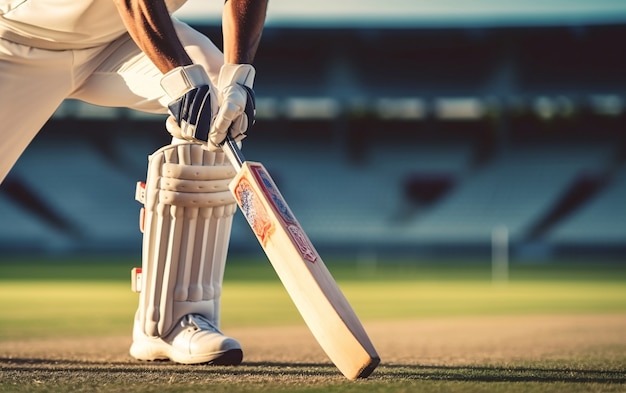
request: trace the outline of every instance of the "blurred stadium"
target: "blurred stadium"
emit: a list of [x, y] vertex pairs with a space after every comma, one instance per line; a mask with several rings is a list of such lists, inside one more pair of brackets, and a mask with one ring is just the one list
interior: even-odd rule
[[[422, 256], [490, 255], [494, 235], [503, 234], [512, 258], [548, 259], [583, 255], [624, 259], [626, 252], [626, 3], [618, 1], [482, 1], [462, 2], [388, 1], [378, 14], [371, 1], [337, 4], [322, 0], [296, 15], [287, 1], [271, 1], [268, 23], [257, 58], [258, 122], [243, 148], [247, 158], [264, 162], [319, 251], [366, 255], [393, 253]], [[161, 117], [114, 108], [101, 108], [67, 100], [58, 110], [0, 187], [0, 253], [97, 253], [112, 252], [140, 254], [141, 238], [137, 223], [140, 205], [134, 201], [135, 182], [145, 178], [147, 155], [170, 141]], [[240, 213], [236, 216], [230, 252], [243, 254], [259, 249]], [[215, 18], [187, 12], [180, 16], [220, 43], [220, 29]], [[345, 13], [339, 9], [353, 4], [355, 12]]]

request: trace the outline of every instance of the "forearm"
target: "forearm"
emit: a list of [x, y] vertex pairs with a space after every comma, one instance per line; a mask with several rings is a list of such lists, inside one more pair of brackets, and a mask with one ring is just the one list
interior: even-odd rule
[[260, 41], [265, 20], [268, 0], [226, 0], [224, 7], [222, 26], [224, 39], [224, 57], [226, 63], [237, 64], [251, 64], [254, 58]]
[[164, 74], [165, 73], [179, 66], [193, 64], [178, 38], [164, 1], [146, 0], [114, 0], [129, 33], [140, 48]]

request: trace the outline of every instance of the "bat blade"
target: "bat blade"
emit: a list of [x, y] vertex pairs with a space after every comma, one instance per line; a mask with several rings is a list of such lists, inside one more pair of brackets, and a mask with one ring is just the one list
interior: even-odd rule
[[273, 267], [308, 327], [329, 358], [346, 377], [352, 380], [369, 376], [379, 363], [380, 359], [363, 326], [314, 247], [286, 203], [268, 172], [261, 163], [246, 161], [241, 163], [241, 168], [229, 186], [242, 211]]

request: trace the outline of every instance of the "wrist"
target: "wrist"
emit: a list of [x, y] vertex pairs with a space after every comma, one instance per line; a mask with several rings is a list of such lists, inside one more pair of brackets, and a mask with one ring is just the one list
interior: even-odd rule
[[223, 88], [236, 83], [242, 85], [252, 88], [253, 86], [256, 72], [254, 67], [250, 64], [233, 64], [227, 63], [221, 67], [218, 84], [221, 90]]
[[161, 80], [161, 86], [170, 98], [174, 99], [181, 96], [192, 88], [205, 85], [210, 85], [210, 81], [206, 72], [202, 66], [198, 64], [193, 64], [174, 68], [165, 74]]

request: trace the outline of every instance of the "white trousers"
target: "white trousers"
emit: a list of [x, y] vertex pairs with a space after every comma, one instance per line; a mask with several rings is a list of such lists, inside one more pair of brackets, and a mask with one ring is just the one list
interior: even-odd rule
[[[166, 113], [166, 106], [169, 100], [159, 85], [162, 74], [126, 34], [106, 46], [79, 50], [53, 51], [29, 47], [0, 39], [0, 120], [0, 184], [22, 153], [64, 100], [70, 98], [101, 106], [124, 107], [152, 113]], [[220, 68], [223, 63], [223, 54], [207, 37], [174, 18], [174, 24], [179, 37], [193, 61], [205, 67], [212, 82], [216, 85]]]

